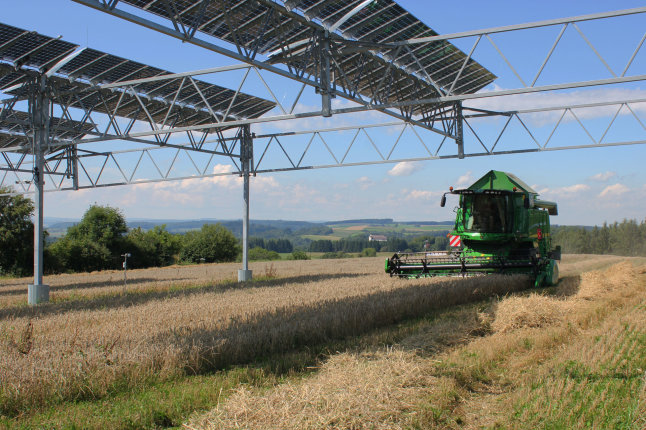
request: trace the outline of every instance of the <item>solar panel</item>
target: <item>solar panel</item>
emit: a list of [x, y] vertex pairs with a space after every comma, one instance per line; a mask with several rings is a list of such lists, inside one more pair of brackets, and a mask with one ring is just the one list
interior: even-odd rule
[[[30, 126], [30, 115], [26, 112], [11, 110], [3, 110], [0, 116], [0, 149], [31, 145], [33, 137], [33, 131]], [[51, 118], [50, 123], [50, 137], [53, 143], [59, 142], [70, 141], [79, 138], [93, 130], [93, 126], [88, 123], [84, 123], [64, 118]], [[20, 150], [17, 152], [28, 152], [28, 150]]]
[[[318, 67], [309, 39], [316, 31], [331, 30], [332, 54], [334, 59], [332, 67], [336, 85], [343, 87], [351, 95], [356, 92], [366, 97], [389, 101], [431, 98], [450, 91], [459, 94], [477, 92], [497, 77], [447, 41], [434, 41], [402, 47], [393, 44], [414, 38], [438, 34], [392, 0], [286, 0], [281, 2], [269, 0], [213, 0], [206, 2], [199, 0], [122, 0], [120, 1], [183, 25], [242, 47], [250, 53], [256, 51], [269, 56], [271, 61], [286, 64], [291, 67], [315, 75]], [[370, 43], [370, 52], [342, 48], [346, 45], [352, 46], [351, 42]], [[377, 43], [391, 46], [372, 46]]]
[[76, 49], [77, 45], [55, 38], [38, 34], [38, 33], [3, 24], [0, 24], [0, 59], [12, 64], [17, 70], [23, 65], [28, 65], [33, 66], [39, 69], [46, 69]]
[[[319, 20], [329, 28], [338, 26], [338, 30], [346, 37], [375, 43], [386, 44], [416, 38], [434, 36], [438, 34], [392, 0], [376, 0], [369, 2], [353, 0], [302, 0], [294, 3], [306, 16]], [[468, 56], [447, 41], [443, 40], [412, 45], [412, 50], [420, 64], [436, 83], [443, 87], [450, 87]], [[454, 92], [459, 94], [475, 92], [492, 81], [497, 77], [470, 58], [454, 88]], [[395, 59], [396, 63], [405, 68], [418, 66], [412, 63], [412, 55], [404, 53], [399, 56], [395, 54], [395, 48], [381, 50], [382, 54]]]
[[222, 119], [228, 111], [228, 119], [257, 118], [275, 107], [274, 102], [195, 79], [195, 85], [179, 78], [133, 85], [135, 91], [119, 89], [99, 89], [95, 86], [102, 83], [115, 83], [171, 74], [167, 71], [89, 48], [78, 50], [78, 46], [64, 41], [0, 23], [0, 90], [13, 95], [26, 96], [29, 89], [19, 84], [26, 82], [35, 71], [44, 72], [55, 68], [55, 72], [50, 78], [50, 84], [59, 92], [75, 91], [76, 96], [68, 102], [70, 106], [132, 119], [147, 120], [149, 115], [155, 123], [177, 126], [188, 126], [212, 123]]

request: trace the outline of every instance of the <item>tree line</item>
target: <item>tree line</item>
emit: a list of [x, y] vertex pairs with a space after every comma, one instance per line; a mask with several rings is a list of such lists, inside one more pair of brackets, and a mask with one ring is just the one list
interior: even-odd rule
[[341, 239], [335, 241], [329, 240], [316, 240], [311, 242], [310, 247], [310, 251], [314, 252], [335, 253], [354, 253], [361, 252], [365, 249], [371, 248], [381, 252], [395, 252], [399, 251], [412, 252], [419, 252], [424, 250], [425, 243], [428, 242], [428, 250], [434, 251], [448, 249], [448, 238], [446, 237], [447, 231], [439, 231], [431, 235], [416, 236], [410, 239], [406, 239], [402, 237], [389, 237], [386, 242], [371, 241], [357, 238]]
[[[52, 243], [48, 239], [44, 252], [44, 268], [46, 273], [74, 272], [116, 269], [121, 268], [124, 254], [130, 253], [129, 267], [138, 268], [169, 265], [178, 262], [197, 263], [235, 261], [241, 249], [238, 241], [231, 231], [220, 225], [205, 224], [201, 229], [181, 235], [169, 233], [163, 225], [144, 232], [141, 228], [128, 229], [124, 216], [118, 209], [107, 206], [92, 205], [85, 213], [79, 223], [67, 229], [66, 234]], [[33, 255], [34, 227], [31, 217], [34, 211], [33, 201], [22, 196], [0, 196], [0, 275], [27, 276], [33, 274]], [[10, 188], [0, 186], [0, 194], [12, 192]]]
[[[92, 204], [84, 214], [79, 223], [68, 228], [63, 236], [54, 241], [46, 240], [44, 252], [44, 269], [46, 273], [79, 272], [121, 269], [125, 254], [129, 254], [128, 268], [160, 267], [178, 263], [199, 263], [228, 262], [240, 259], [241, 245], [231, 230], [219, 224], [204, 224], [200, 230], [179, 234], [170, 233], [163, 224], [146, 231], [139, 227], [130, 230], [120, 209]], [[17, 194], [17, 196], [0, 196], [0, 275], [27, 276], [33, 274], [33, 249], [34, 227], [31, 217], [34, 212], [33, 201]], [[292, 243], [286, 239], [274, 239], [252, 238], [249, 259], [280, 259], [279, 253], [292, 253], [291, 259], [307, 259], [306, 253], [295, 251]], [[0, 186], [0, 194], [11, 193], [12, 189]]]
[[188, 232], [184, 235], [174, 234], [167, 231], [163, 224], [145, 232], [140, 228], [128, 230], [125, 218], [118, 209], [106, 206], [93, 205], [86, 212], [79, 223], [67, 229], [66, 234], [46, 248], [44, 259], [46, 271], [51, 273], [89, 271], [115, 269], [121, 268], [125, 253], [131, 254], [127, 264], [131, 268], [158, 267], [181, 262], [193, 263], [234, 261], [240, 249], [238, 241], [230, 231], [222, 226], [205, 224], [200, 230]]
[[583, 227], [558, 226], [552, 227], [552, 234], [555, 244], [560, 245], [564, 253], [611, 254], [625, 256], [646, 256], [646, 220], [639, 222], [635, 220], [624, 220], [620, 223], [616, 222], [610, 225], [604, 223], [602, 227], [596, 226], [591, 229]]
[[[124, 216], [118, 209], [107, 206], [91, 205], [78, 224], [68, 228], [62, 237], [46, 246], [44, 253], [45, 271], [51, 273], [121, 269], [124, 254], [130, 253], [129, 268], [157, 267], [178, 263], [224, 262], [238, 260], [241, 250], [240, 242], [229, 229], [219, 224], [204, 224], [200, 230], [179, 234], [169, 233], [164, 225], [145, 231], [140, 228], [128, 229]], [[289, 239], [250, 237], [250, 259], [278, 259], [281, 253], [292, 253], [291, 259], [308, 258], [304, 251], [321, 252], [330, 258], [355, 253], [370, 257], [377, 252], [417, 251], [430, 250], [448, 250], [447, 231], [438, 231], [428, 235], [410, 238], [391, 237], [385, 242], [368, 241], [365, 237], [353, 237], [336, 240], [310, 240], [296, 246]], [[562, 247], [564, 253], [611, 254], [629, 256], [646, 256], [646, 221], [625, 220], [620, 223], [591, 228], [582, 227], [554, 226], [551, 231], [554, 242]], [[34, 227], [31, 219], [34, 209], [31, 199], [19, 196], [0, 196], [0, 275], [30, 276], [33, 269], [33, 245]], [[9, 193], [12, 189], [0, 187], [0, 194]], [[317, 227], [316, 233], [323, 233], [323, 228]]]
[[290, 253], [294, 251], [294, 247], [291, 241], [287, 239], [266, 239], [259, 237], [249, 237], [249, 248], [261, 248], [269, 251], [273, 251], [277, 253]]

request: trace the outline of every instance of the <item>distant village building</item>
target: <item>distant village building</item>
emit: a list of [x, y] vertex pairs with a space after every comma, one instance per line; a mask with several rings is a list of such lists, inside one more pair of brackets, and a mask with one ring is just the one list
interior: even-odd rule
[[371, 242], [385, 242], [387, 241], [387, 237], [384, 235], [376, 235], [370, 234], [368, 240]]

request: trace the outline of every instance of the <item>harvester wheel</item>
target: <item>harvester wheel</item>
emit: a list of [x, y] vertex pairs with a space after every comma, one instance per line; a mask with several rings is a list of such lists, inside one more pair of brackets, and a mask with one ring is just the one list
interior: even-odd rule
[[548, 285], [553, 286], [557, 284], [559, 280], [559, 269], [558, 262], [555, 260], [551, 260], [549, 265], [550, 267], [549, 275], [550, 275], [547, 280], [548, 281]]

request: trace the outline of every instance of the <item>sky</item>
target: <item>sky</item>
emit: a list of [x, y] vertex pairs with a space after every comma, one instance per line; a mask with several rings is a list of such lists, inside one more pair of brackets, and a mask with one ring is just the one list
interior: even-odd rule
[[[552, 223], [570, 225], [591, 225], [646, 217], [646, 145], [633, 145], [575, 150], [426, 161], [262, 174], [251, 179], [251, 218], [320, 221], [362, 218], [392, 218], [398, 221], [453, 219], [451, 199], [445, 208], [439, 207], [440, 196], [450, 187], [468, 186], [491, 169], [513, 172], [540, 193], [541, 198], [558, 202], [559, 214]], [[65, 40], [176, 72], [233, 64], [232, 60], [162, 35], [67, 0], [0, 0], [4, 23], [54, 36], [62, 35]], [[243, 213], [241, 180], [235, 175], [46, 194], [45, 217], [80, 218], [91, 203], [119, 207], [127, 218], [180, 219], [239, 219]], [[571, 0], [531, 2], [500, 0], [488, 2], [469, 0], [454, 8], [453, 3], [416, 0], [400, 0], [400, 4], [440, 34], [478, 29], [643, 6], [642, 2], [629, 0]], [[530, 108], [574, 102], [586, 103], [607, 99], [646, 99], [644, 82], [585, 90], [569, 90], [535, 95], [470, 101], [471, 106], [491, 109]], [[613, 67], [620, 72], [643, 35], [644, 17], [633, 17], [602, 26], [595, 23], [580, 23], [580, 27]], [[565, 38], [541, 77], [554, 82], [598, 78], [602, 65], [580, 37]], [[544, 56], [531, 55], [536, 51], [547, 52], [559, 28], [495, 38], [522, 78], [531, 80]], [[606, 129], [614, 114], [602, 110], [581, 112], [578, 118], [567, 117], [552, 142], [590, 144], [590, 138], [578, 125], [579, 119], [597, 139]], [[646, 102], [634, 108], [641, 124], [624, 109], [604, 141], [646, 140]], [[473, 57], [500, 77], [487, 89], [511, 89], [519, 83], [490, 44], [480, 43]], [[388, 120], [371, 114], [359, 116], [253, 126], [256, 133], [345, 124], [361, 120]], [[525, 117], [539, 141], [546, 141], [554, 125], [553, 112]], [[382, 152], [389, 148], [401, 129], [391, 128], [370, 131], [370, 137]], [[475, 120], [474, 125], [490, 142], [505, 123], [501, 120]], [[506, 138], [501, 140], [496, 149], [512, 148], [514, 138], [532, 143], [520, 124], [512, 124]], [[397, 150], [403, 158], [408, 154], [403, 148], [422, 148], [418, 138], [410, 131], [403, 134]], [[278, 80], [271, 82], [277, 98], [287, 102], [294, 92], [291, 83]], [[320, 103], [314, 94], [305, 94], [296, 110], [316, 109]], [[646, 47], [642, 48], [633, 65], [646, 75]], [[209, 167], [211, 172], [226, 172], [234, 169], [224, 158]], [[245, 86], [244, 91], [268, 98], [265, 90], [258, 83]], [[465, 145], [470, 148], [480, 146], [476, 137], [467, 130]], [[371, 151], [368, 137], [362, 137], [355, 150]], [[464, 51], [470, 51], [472, 39], [455, 42]], [[326, 156], [322, 142], [309, 156]], [[330, 147], [347, 138], [347, 134], [329, 138]], [[350, 102], [334, 99], [334, 107], [351, 106]], [[273, 154], [267, 155], [266, 166], [271, 166]], [[438, 136], [428, 136], [428, 143], [437, 142]], [[453, 150], [448, 144], [443, 151]]]

